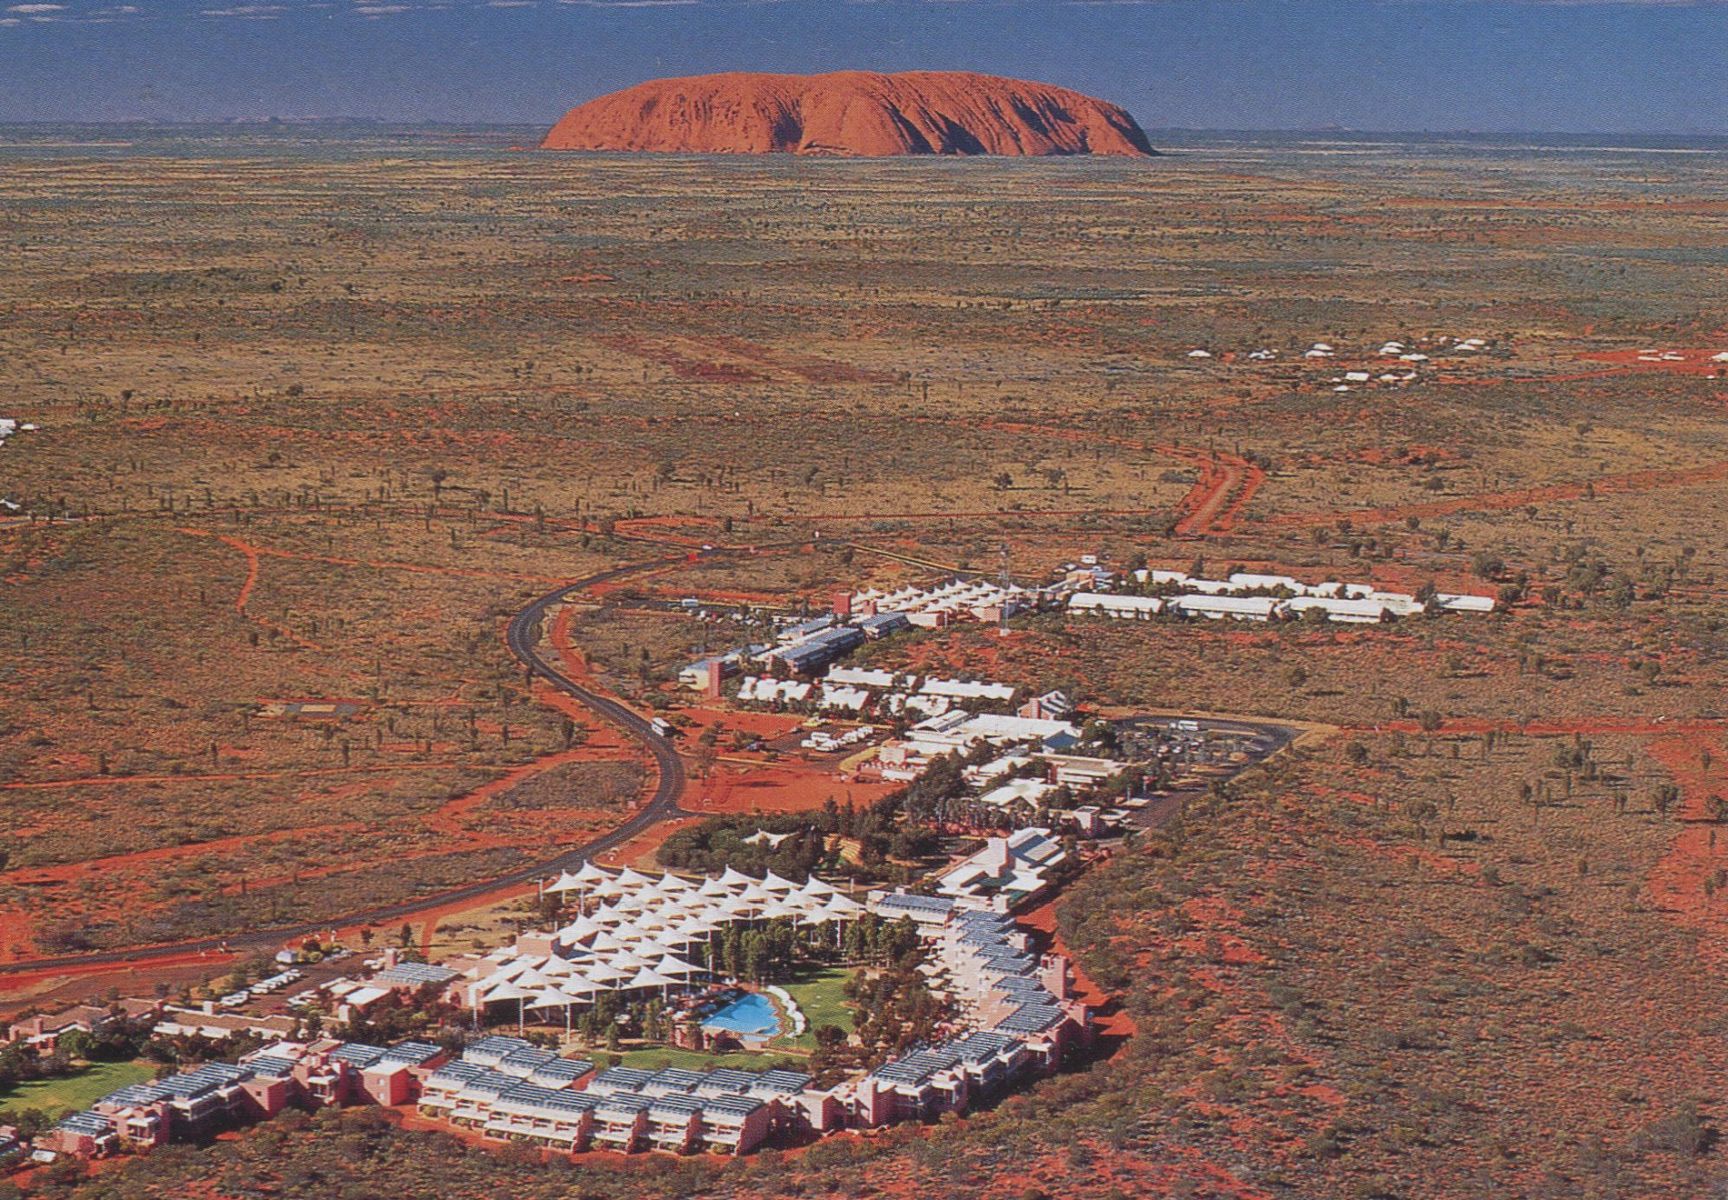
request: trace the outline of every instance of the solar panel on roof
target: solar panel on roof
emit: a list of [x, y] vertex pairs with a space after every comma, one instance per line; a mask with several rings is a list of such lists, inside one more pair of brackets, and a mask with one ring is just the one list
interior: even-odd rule
[[461, 1060], [457, 1060], [438, 1068], [430, 1077], [431, 1081], [444, 1083], [455, 1082], [463, 1082], [477, 1078], [488, 1073], [489, 1069], [478, 1063]]
[[733, 1091], [741, 1091], [750, 1087], [756, 1080], [756, 1076], [750, 1073], [730, 1068], [720, 1068], [708, 1072], [701, 1086], [713, 1089], [721, 1089]]
[[373, 981], [391, 985], [399, 984], [418, 985], [444, 983], [456, 978], [459, 973], [447, 967], [421, 963], [404, 962], [380, 972]]
[[194, 1075], [183, 1074], [170, 1077], [161, 1081], [161, 1085], [171, 1096], [183, 1099], [189, 1099], [206, 1094], [216, 1089], [219, 1083], [209, 1078], [201, 1078]]
[[656, 1098], [652, 1101], [648, 1110], [651, 1116], [689, 1116], [701, 1111], [703, 1106], [701, 1102], [689, 1096], [681, 1094], [674, 1094]]
[[764, 1101], [754, 1097], [731, 1095], [723, 1095], [704, 1099], [702, 1103], [704, 1113], [715, 1113], [742, 1117], [750, 1114], [763, 1107]]
[[914, 1085], [924, 1082], [934, 1071], [923, 1069], [916, 1064], [902, 1061], [887, 1064], [873, 1072], [877, 1078], [893, 1083], [901, 1083]]
[[330, 1057], [363, 1068], [374, 1065], [386, 1055], [385, 1048], [363, 1043], [344, 1043], [331, 1051]]
[[1024, 1004], [996, 1025], [997, 1030], [1012, 1032], [1033, 1033], [1042, 1032], [1060, 1023], [1064, 1018], [1064, 1012], [1054, 1005]]
[[144, 1082], [126, 1086], [102, 1098], [98, 1103], [120, 1107], [150, 1104], [166, 1098], [173, 1093], [154, 1082]]
[[464, 1057], [474, 1061], [483, 1061], [488, 1059], [496, 1061], [519, 1050], [531, 1048], [530, 1044], [522, 1039], [500, 1035], [489, 1035], [468, 1046], [464, 1052]]
[[531, 1107], [549, 1101], [556, 1093], [549, 1089], [526, 1083], [519, 1083], [500, 1094], [499, 1103], [515, 1106], [526, 1106]]
[[498, 1096], [522, 1083], [519, 1079], [488, 1070], [464, 1084], [463, 1091], [477, 1094]]
[[585, 1061], [555, 1059], [538, 1065], [530, 1074], [529, 1079], [537, 1081], [558, 1081], [567, 1083], [576, 1080], [592, 1070], [592, 1064]]
[[597, 1106], [597, 1111], [604, 1113], [617, 1113], [630, 1114], [642, 1112], [653, 1102], [647, 1097], [628, 1092], [622, 1092], [603, 1096]]
[[384, 1057], [394, 1062], [403, 1062], [413, 1065], [418, 1065], [442, 1053], [442, 1047], [427, 1042], [407, 1041], [388, 1048]]
[[932, 897], [897, 893], [885, 897], [879, 903], [878, 907], [904, 909], [909, 911], [936, 912], [949, 912], [953, 906], [953, 901]]
[[780, 1069], [773, 1069], [763, 1073], [760, 1079], [760, 1085], [781, 1092], [795, 1092], [804, 1090], [812, 1081], [812, 1076], [803, 1073]]
[[639, 1092], [653, 1076], [650, 1072], [634, 1068], [614, 1067], [600, 1073], [590, 1084], [590, 1088], [605, 1092]]
[[978, 1031], [968, 1035], [952, 1046], [965, 1062], [974, 1063], [996, 1057], [1019, 1044], [1018, 1039], [1001, 1033], [989, 1031]]
[[113, 1122], [108, 1118], [90, 1111], [74, 1112], [63, 1118], [56, 1124], [56, 1128], [91, 1136], [103, 1136], [114, 1132]]
[[552, 1051], [536, 1048], [526, 1048], [507, 1055], [498, 1063], [498, 1069], [512, 1074], [525, 1075], [542, 1064], [555, 1060], [557, 1056]]
[[549, 1099], [544, 1102], [543, 1108], [553, 1111], [577, 1114], [593, 1110], [599, 1105], [601, 1098], [581, 1092], [554, 1091]]

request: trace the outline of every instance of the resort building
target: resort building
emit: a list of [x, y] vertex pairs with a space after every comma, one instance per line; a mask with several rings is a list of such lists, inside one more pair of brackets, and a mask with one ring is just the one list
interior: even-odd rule
[[1057, 836], [1048, 828], [1028, 826], [1004, 837], [989, 837], [982, 848], [938, 876], [937, 889], [942, 895], [981, 902], [1000, 911], [1007, 911], [1044, 894], [1055, 883], [1056, 873], [1070, 857]]
[[[799, 885], [770, 873], [761, 880], [731, 869], [716, 876], [689, 879], [674, 874], [652, 875], [628, 869], [613, 874], [589, 863], [546, 884], [542, 894], [563, 896], [579, 914], [559, 929], [522, 934], [513, 944], [485, 957], [454, 985], [452, 996], [477, 1014], [564, 1022], [568, 1028], [576, 1013], [591, 1007], [603, 993], [670, 999], [707, 987], [706, 952], [724, 928], [788, 918], [804, 928], [839, 927], [857, 919], [865, 908], [814, 876]], [[750, 1030], [732, 1030], [743, 1041], [752, 1040]]]
[[[828, 1093], [814, 1093], [810, 1076], [790, 1071], [755, 1072], [726, 1069], [701, 1072], [672, 1067], [656, 1072], [617, 1066], [597, 1073], [587, 1061], [559, 1059], [518, 1039], [492, 1036], [470, 1045], [461, 1058], [432, 1073], [419, 1099], [420, 1114], [476, 1130], [489, 1138], [526, 1142], [576, 1152], [587, 1150], [746, 1153], [780, 1129], [820, 1132], [835, 1127], [840, 1115]], [[546, 1054], [549, 1062], [567, 1063], [560, 1082], [535, 1082], [548, 1076], [507, 1074], [510, 1063], [525, 1063], [529, 1052]]]

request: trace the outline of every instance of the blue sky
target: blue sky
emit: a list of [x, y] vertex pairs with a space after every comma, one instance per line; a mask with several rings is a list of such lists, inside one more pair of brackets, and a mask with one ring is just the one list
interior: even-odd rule
[[884, 0], [0, 0], [0, 121], [366, 116], [394, 120], [549, 123], [573, 103], [649, 77], [725, 70], [968, 69], [1058, 82], [1124, 104], [1146, 127], [1728, 133], [1728, 0], [1599, 3], [1571, 0]]

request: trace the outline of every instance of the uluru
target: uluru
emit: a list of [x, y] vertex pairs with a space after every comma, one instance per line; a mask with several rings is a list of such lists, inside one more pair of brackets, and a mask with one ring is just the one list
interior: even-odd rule
[[732, 73], [652, 80], [597, 98], [570, 110], [545, 136], [541, 149], [579, 151], [629, 151], [698, 154], [789, 154], [858, 157], [921, 155], [1071, 156], [1075, 155], [1148, 156], [1156, 154], [1136, 120], [1121, 107], [1063, 87], [968, 72], [922, 71], [891, 74], [845, 71], [818, 75]]

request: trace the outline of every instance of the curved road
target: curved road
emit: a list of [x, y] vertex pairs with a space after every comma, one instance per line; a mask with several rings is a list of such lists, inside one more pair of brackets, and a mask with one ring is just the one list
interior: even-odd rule
[[652, 796], [628, 820], [607, 833], [553, 859], [450, 890], [333, 918], [242, 934], [0, 964], [0, 975], [111, 965], [132, 965], [226, 949], [232, 952], [274, 948], [286, 941], [334, 928], [394, 922], [434, 909], [534, 881], [548, 874], [572, 868], [631, 839], [679, 812], [678, 804], [686, 784], [685, 768], [672, 742], [654, 731], [649, 721], [621, 703], [580, 686], [539, 653], [538, 643], [545, 614], [570, 594], [633, 574], [687, 561], [688, 553], [621, 566], [567, 583], [539, 597], [513, 616], [506, 631], [507, 647], [532, 675], [539, 677], [643, 743], [655, 760], [659, 778]]

